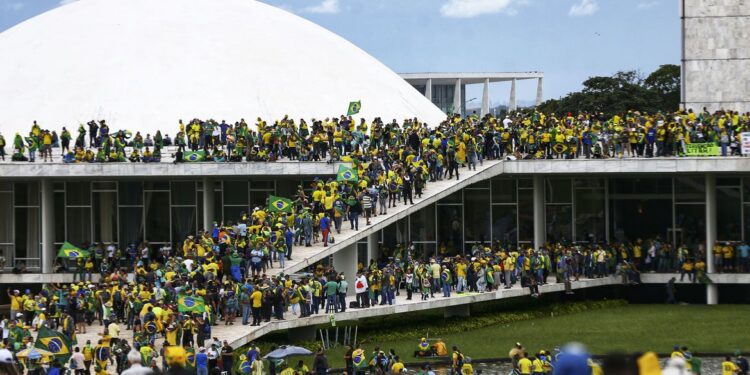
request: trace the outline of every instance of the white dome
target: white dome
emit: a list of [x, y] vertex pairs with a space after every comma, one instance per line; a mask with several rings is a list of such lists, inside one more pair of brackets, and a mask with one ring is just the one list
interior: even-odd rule
[[81, 0], [35, 17], [0, 34], [0, 131], [10, 143], [15, 131], [28, 132], [33, 121], [37, 120], [43, 128], [57, 130], [66, 125], [74, 135], [79, 124], [94, 119], [106, 119], [112, 130], [128, 129], [154, 133], [157, 128], [172, 135], [179, 119], [208, 118], [233, 122], [243, 118], [252, 123], [259, 116], [269, 121], [288, 115], [296, 119], [324, 118], [345, 114], [350, 101], [362, 100], [362, 110], [356, 117], [372, 118], [379, 115], [384, 121], [416, 117], [435, 126], [445, 115], [427, 99], [387, 67], [351, 43], [315, 24], [288, 12], [254, 0]]

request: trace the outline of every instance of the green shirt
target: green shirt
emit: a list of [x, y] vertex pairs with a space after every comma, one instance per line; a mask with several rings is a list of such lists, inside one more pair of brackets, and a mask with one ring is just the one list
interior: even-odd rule
[[334, 296], [337, 294], [337, 290], [338, 284], [334, 281], [332, 280], [327, 282], [324, 286], [326, 290], [326, 295], [329, 296]]

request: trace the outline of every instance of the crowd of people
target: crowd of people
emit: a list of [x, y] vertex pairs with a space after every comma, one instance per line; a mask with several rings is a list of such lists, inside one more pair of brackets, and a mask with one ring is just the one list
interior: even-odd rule
[[[442, 143], [452, 143], [463, 162], [497, 158], [586, 158], [688, 156], [687, 144], [702, 143], [718, 146], [722, 156], [741, 155], [740, 134], [749, 130], [750, 114], [730, 111], [709, 112], [704, 108], [701, 112], [685, 111], [649, 114], [632, 111], [608, 117], [601, 113], [548, 114], [530, 110], [516, 112], [501, 117], [469, 115], [464, 118], [458, 115], [448, 116], [445, 121], [431, 129], [416, 119], [386, 122], [379, 118], [357, 121], [350, 116], [295, 121], [287, 116], [270, 124], [259, 117], [253, 126], [243, 119], [233, 122], [194, 119], [186, 123], [179, 121], [174, 137], [159, 130], [152, 134], [111, 129], [104, 119], [79, 125], [74, 135], [72, 130], [62, 127], [58, 133], [34, 122], [28, 134], [16, 133], [11, 146], [11, 160], [36, 162], [37, 154], [43, 161], [52, 160], [53, 149], [59, 149], [65, 162], [160, 162], [165, 146], [175, 146], [174, 161], [184, 161], [185, 152], [203, 152], [200, 161], [274, 161], [283, 159], [304, 161], [339, 160], [343, 158], [368, 160], [376, 156], [383, 157], [390, 153], [402, 153], [405, 145], [430, 164], [443, 162], [429, 151]], [[0, 157], [4, 161], [7, 141], [0, 133]]]

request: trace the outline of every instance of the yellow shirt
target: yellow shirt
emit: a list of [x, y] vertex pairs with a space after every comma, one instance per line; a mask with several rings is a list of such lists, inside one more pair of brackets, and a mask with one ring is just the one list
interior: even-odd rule
[[[23, 302], [23, 298], [20, 296], [13, 296], [9, 299], [11, 299], [11, 310], [19, 310], [21, 309], [21, 305]], [[10, 318], [14, 318], [16, 317], [12, 317]]]
[[733, 362], [729, 361], [726, 361], [722, 362], [722, 375], [734, 375], [737, 371], [737, 367]]
[[521, 374], [531, 374], [532, 366], [532, 362], [527, 358], [523, 358], [518, 361], [518, 367], [520, 371]]
[[544, 372], [544, 364], [541, 360], [537, 358], [532, 363], [533, 372], [538, 373]]
[[262, 306], [262, 294], [259, 290], [255, 290], [251, 295], [250, 297], [252, 301], [252, 307], [254, 308], [258, 308]]
[[404, 367], [403, 363], [399, 362], [396, 362], [392, 365], [391, 370], [392, 374], [399, 374], [403, 371]]
[[467, 363], [466, 363], [462, 366], [461, 370], [461, 374], [464, 375], [473, 375], [473, 368], [471, 364]]
[[456, 266], [456, 273], [457, 277], [466, 277], [466, 273], [467, 265], [463, 263], [458, 263]]

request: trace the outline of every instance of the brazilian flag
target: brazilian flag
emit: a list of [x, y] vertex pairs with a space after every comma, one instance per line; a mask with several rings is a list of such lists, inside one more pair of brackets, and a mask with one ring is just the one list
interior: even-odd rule
[[194, 296], [180, 295], [178, 299], [178, 311], [182, 313], [188, 312], [189, 313], [201, 313], [205, 312], [205, 303], [203, 298], [199, 296]]
[[190, 370], [194, 370], [196, 366], [196, 356], [195, 349], [191, 347], [186, 350], [186, 363], [185, 365], [186, 369]]
[[353, 169], [340, 164], [337, 176], [337, 181], [340, 182], [344, 181], [345, 182], [358, 182], [358, 176], [357, 172]]
[[56, 358], [60, 359], [60, 363], [66, 363], [72, 355], [71, 342], [69, 338], [64, 334], [58, 331], [50, 329], [44, 326], [42, 326], [39, 331], [35, 345], [36, 348], [46, 350], [54, 354]]
[[347, 112], [347, 116], [350, 116], [359, 113], [361, 109], [361, 101], [354, 101], [349, 103], [348, 111]]
[[87, 258], [90, 254], [85, 250], [83, 250], [75, 246], [68, 242], [64, 242], [58, 252], [57, 257], [67, 259]]
[[202, 151], [188, 151], [184, 153], [184, 160], [187, 162], [200, 162], [205, 160], [206, 156], [206, 155], [205, 151], [201, 150]]
[[293, 206], [293, 202], [289, 199], [284, 198], [271, 195], [269, 199], [269, 204], [268, 208], [270, 212], [284, 212], [291, 213]]

